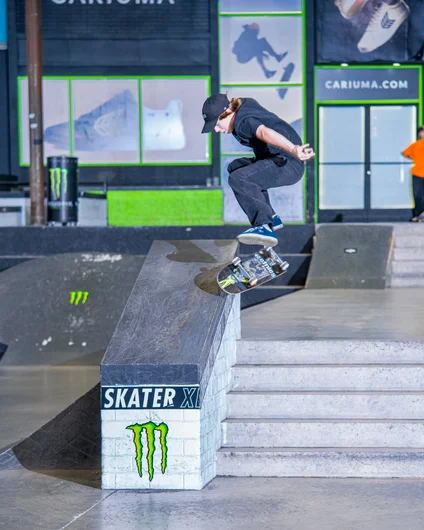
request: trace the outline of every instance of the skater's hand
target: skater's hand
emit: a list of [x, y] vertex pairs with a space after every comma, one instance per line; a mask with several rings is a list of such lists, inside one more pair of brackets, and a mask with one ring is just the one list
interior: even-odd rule
[[301, 146], [294, 146], [292, 153], [295, 156], [301, 161], [306, 161], [314, 157], [315, 155], [314, 151], [313, 150], [310, 146], [309, 144], [305, 144]]

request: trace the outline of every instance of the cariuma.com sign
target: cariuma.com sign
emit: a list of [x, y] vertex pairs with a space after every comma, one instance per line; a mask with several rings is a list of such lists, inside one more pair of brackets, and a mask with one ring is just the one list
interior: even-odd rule
[[175, 4], [176, 0], [52, 0], [53, 3], [61, 5], [62, 4], [72, 4], [76, 3], [93, 5], [102, 4], [108, 4], [117, 3], [123, 5], [127, 4], [132, 2], [136, 4], [149, 5], [153, 4], [157, 5], [164, 4]]

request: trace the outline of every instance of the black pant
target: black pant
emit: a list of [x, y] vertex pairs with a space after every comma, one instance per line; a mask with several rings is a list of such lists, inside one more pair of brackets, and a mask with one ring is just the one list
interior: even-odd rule
[[413, 212], [414, 217], [418, 216], [424, 212], [424, 178], [415, 176], [413, 174], [413, 191], [415, 206]]
[[252, 226], [258, 226], [272, 223], [272, 217], [275, 213], [270, 203], [269, 195], [267, 190], [271, 188], [292, 185], [296, 183], [302, 178], [304, 171], [304, 164], [298, 160], [279, 157], [274, 157], [256, 161], [254, 158], [249, 158], [245, 157], [234, 160], [228, 167], [229, 175], [229, 184], [232, 189], [239, 204], [247, 216]]

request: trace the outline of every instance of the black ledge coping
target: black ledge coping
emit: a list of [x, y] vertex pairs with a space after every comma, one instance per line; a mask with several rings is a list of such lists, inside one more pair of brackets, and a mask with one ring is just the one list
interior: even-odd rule
[[204, 394], [234, 299], [221, 291], [216, 282], [217, 271], [226, 263], [232, 260], [236, 254], [238, 244], [233, 240], [197, 240], [193, 241], [154, 241], [139, 275], [101, 363], [101, 385], [200, 385], [200, 395]]

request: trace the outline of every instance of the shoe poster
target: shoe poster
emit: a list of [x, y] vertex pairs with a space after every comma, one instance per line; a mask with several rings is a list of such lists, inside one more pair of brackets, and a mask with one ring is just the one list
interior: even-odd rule
[[[102, 164], [115, 163], [139, 163], [139, 122], [138, 83], [136, 79], [74, 79], [72, 83], [73, 129], [73, 150], [74, 156], [78, 157], [80, 163], [98, 163]], [[55, 129], [46, 129], [45, 135], [47, 141], [56, 137]], [[57, 130], [63, 125], [58, 124]]]
[[[303, 87], [238, 87], [221, 85], [220, 93], [227, 93], [229, 99], [236, 97], [250, 97], [256, 99], [260, 104], [286, 121], [294, 128], [301, 138], [303, 137]], [[231, 135], [220, 135], [221, 141], [221, 153], [229, 154], [246, 153], [253, 152], [250, 148], [243, 146]]]
[[[43, 79], [42, 83], [43, 97], [43, 117], [44, 139], [44, 160], [46, 163], [48, 157], [53, 156], [70, 155], [69, 123], [70, 119], [69, 114], [69, 100], [68, 81], [57, 79]], [[20, 138], [20, 164], [28, 165], [30, 161], [29, 146], [29, 123], [28, 116], [29, 112], [28, 91], [28, 81], [26, 77], [19, 80], [20, 104], [19, 120]]]
[[268, 16], [248, 16], [220, 17], [220, 75], [221, 83], [267, 83], [272, 84], [284, 82], [297, 83], [302, 83], [302, 17], [298, 16], [289, 17]]
[[200, 134], [204, 122], [200, 112], [193, 112], [193, 109], [201, 109], [204, 101], [208, 96], [208, 84], [206, 79], [163, 79], [145, 79], [141, 81], [142, 104], [142, 159], [144, 163], [197, 162], [204, 163], [209, 160], [209, 135]]
[[403, 61], [413, 59], [420, 49], [424, 38], [424, 0], [316, 0], [317, 31], [317, 48], [318, 62], [322, 63], [335, 62], [344, 62]]

